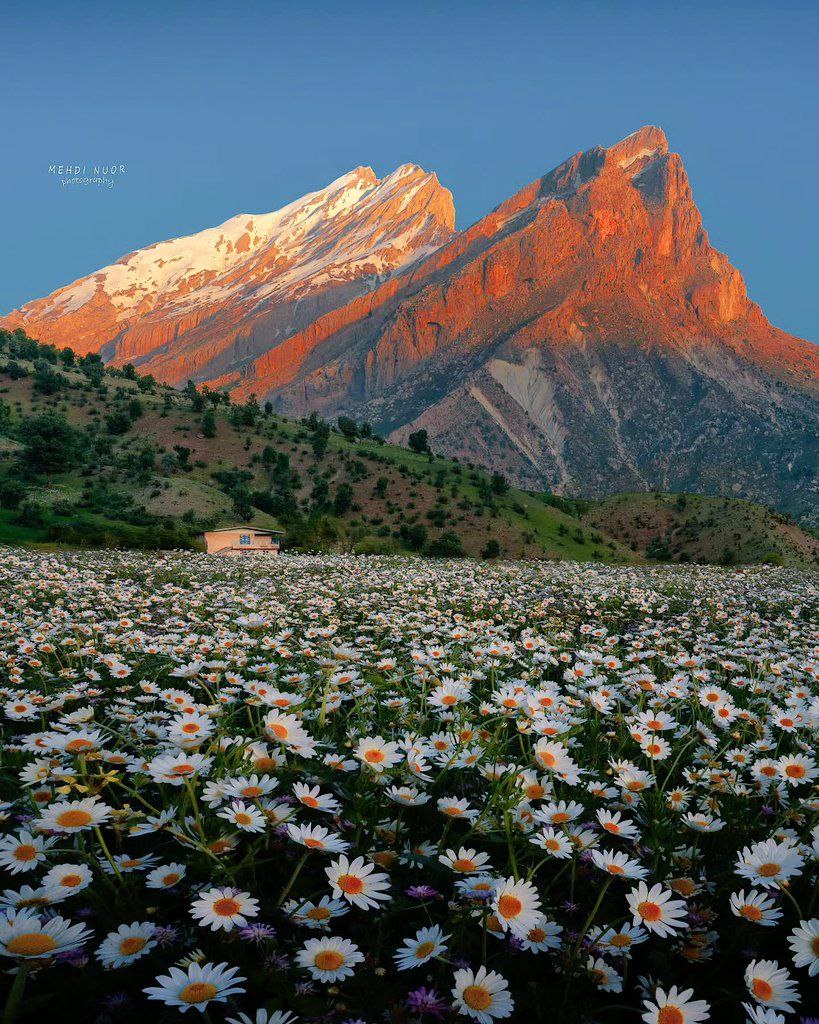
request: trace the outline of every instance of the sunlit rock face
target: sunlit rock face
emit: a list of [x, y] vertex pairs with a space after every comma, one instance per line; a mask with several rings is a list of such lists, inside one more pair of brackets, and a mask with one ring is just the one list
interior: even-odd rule
[[741, 273], [710, 244], [680, 156], [670, 151], [662, 129], [647, 126], [613, 146], [582, 151], [514, 195], [470, 228], [455, 233], [452, 198], [433, 175], [407, 165], [379, 182], [370, 169], [360, 169], [273, 215], [236, 218], [209, 232], [145, 249], [6, 318], [40, 337], [122, 363], [130, 361], [174, 384], [192, 377], [246, 398], [252, 393], [286, 413], [353, 414], [398, 440], [425, 427], [433, 448], [502, 471], [522, 486], [591, 495], [630, 489], [692, 490], [746, 496], [805, 515], [816, 503], [818, 348], [773, 327], [748, 296]]
[[39, 340], [72, 347], [79, 353], [98, 352], [115, 365], [131, 362], [169, 383], [211, 378], [246, 362], [331, 309], [367, 291], [437, 248], [454, 233], [454, 209], [451, 195], [433, 175], [406, 164], [380, 181], [370, 168], [361, 167], [271, 214], [236, 216], [218, 227], [141, 249], [106, 267], [12, 313], [3, 323], [23, 326]]

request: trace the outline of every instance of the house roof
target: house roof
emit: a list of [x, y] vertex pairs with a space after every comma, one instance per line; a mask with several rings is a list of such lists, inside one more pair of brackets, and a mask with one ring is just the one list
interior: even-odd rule
[[245, 525], [237, 525], [235, 526], [214, 529], [204, 532], [209, 533], [233, 532], [242, 531], [265, 535], [281, 534], [283, 531], [279, 529], [269, 529], [261, 528]]

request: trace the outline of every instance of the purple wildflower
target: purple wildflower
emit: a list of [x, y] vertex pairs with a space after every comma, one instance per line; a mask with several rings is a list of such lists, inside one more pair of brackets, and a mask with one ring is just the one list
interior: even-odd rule
[[158, 926], [155, 931], [153, 937], [157, 942], [160, 948], [166, 948], [175, 944], [179, 941], [179, 930], [173, 926]]
[[264, 965], [266, 969], [274, 971], [285, 971], [289, 969], [290, 965], [289, 959], [285, 954], [275, 953], [264, 959]]
[[448, 1011], [448, 1005], [442, 996], [433, 989], [428, 989], [421, 987], [408, 994], [406, 1006], [412, 1011], [421, 1014], [427, 1014], [436, 1019], [442, 1019]]
[[425, 900], [434, 898], [439, 895], [438, 891], [434, 888], [430, 886], [421, 884], [423, 885], [410, 886], [406, 891], [407, 896], [413, 899]]
[[246, 941], [261, 944], [270, 939], [274, 938], [276, 934], [276, 929], [271, 925], [260, 922], [255, 922], [239, 930], [238, 934], [240, 938]]

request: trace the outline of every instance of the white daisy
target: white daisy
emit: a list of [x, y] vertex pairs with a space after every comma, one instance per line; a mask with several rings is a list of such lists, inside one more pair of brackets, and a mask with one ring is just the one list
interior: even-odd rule
[[229, 996], [245, 992], [241, 985], [246, 979], [237, 975], [239, 967], [229, 967], [225, 962], [215, 965], [211, 963], [192, 963], [184, 970], [172, 966], [168, 974], [156, 978], [157, 985], [143, 989], [150, 999], [162, 1001], [167, 1005], [176, 1007], [183, 1013], [193, 1006], [202, 1012], [210, 1002], [225, 1002]]
[[258, 901], [245, 892], [241, 892], [232, 888], [222, 888], [214, 887], [200, 894], [199, 898], [194, 901], [189, 912], [202, 927], [210, 926], [213, 931], [219, 930], [230, 931], [237, 927], [247, 926], [247, 919], [258, 916]]
[[357, 946], [348, 939], [331, 936], [320, 938], [309, 939], [295, 957], [297, 965], [307, 969], [315, 980], [327, 983], [335, 982], [353, 975], [355, 965], [363, 961], [364, 957]]

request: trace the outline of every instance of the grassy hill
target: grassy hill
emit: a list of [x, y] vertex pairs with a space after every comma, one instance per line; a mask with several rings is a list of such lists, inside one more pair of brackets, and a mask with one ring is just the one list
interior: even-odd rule
[[285, 530], [285, 545], [306, 550], [341, 550], [495, 557], [681, 561], [815, 565], [819, 559], [819, 541], [784, 516], [746, 501], [690, 495], [628, 494], [594, 502], [531, 494], [510, 487], [503, 477], [425, 451], [398, 447], [373, 436], [367, 426], [342, 418], [332, 426], [313, 416], [303, 421], [289, 420], [251, 402], [236, 405], [226, 394], [190, 387], [179, 392], [129, 368], [106, 369], [96, 355], [77, 359], [71, 351], [40, 345], [20, 332], [0, 332], [0, 543], [147, 547], [196, 547], [204, 529], [243, 522]]
[[587, 528], [603, 530], [636, 554], [663, 561], [698, 562], [729, 564], [764, 563], [791, 566], [819, 565], [819, 540], [784, 515], [743, 500], [687, 494], [634, 493], [618, 495], [590, 505], [581, 512], [581, 520]]
[[0, 542], [80, 544], [147, 547], [192, 546], [205, 528], [242, 522], [285, 528], [287, 545], [308, 549], [338, 549], [365, 552], [417, 551], [423, 554], [633, 560], [630, 550], [535, 496], [509, 487], [504, 479], [424, 451], [412, 451], [385, 443], [346, 419], [332, 428], [315, 417], [303, 422], [284, 419], [252, 402], [236, 406], [225, 394], [171, 389], [133, 371], [105, 369], [98, 359], [39, 345], [18, 332], [0, 334]]

